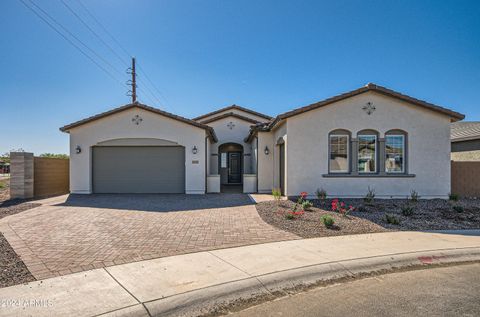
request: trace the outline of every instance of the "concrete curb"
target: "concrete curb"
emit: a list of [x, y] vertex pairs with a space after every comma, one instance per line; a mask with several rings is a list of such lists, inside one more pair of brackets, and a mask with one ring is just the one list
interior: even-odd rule
[[[356, 278], [376, 274], [393, 272], [397, 270], [419, 268], [431, 266], [480, 261], [480, 248], [465, 248], [463, 249], [450, 249], [416, 252], [364, 258], [320, 264], [266, 274], [213, 286], [143, 303], [148, 310], [151, 316], [199, 316], [225, 310], [236, 305], [239, 301], [263, 301], [282, 296], [293, 290], [303, 289], [324, 283], [332, 283], [347, 278]], [[145, 316], [129, 314], [117, 314], [114, 316]]]

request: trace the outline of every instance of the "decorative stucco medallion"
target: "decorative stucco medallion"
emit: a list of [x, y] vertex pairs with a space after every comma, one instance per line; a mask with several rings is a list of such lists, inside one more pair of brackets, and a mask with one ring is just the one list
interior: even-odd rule
[[372, 102], [367, 102], [365, 106], [362, 107], [363, 110], [369, 115], [371, 115], [376, 109], [376, 108], [373, 104]]
[[227, 126], [231, 131], [235, 126], [235, 124], [233, 122], [229, 122], [227, 125]]
[[143, 120], [139, 115], [135, 115], [132, 119], [132, 123], [133, 121], [135, 125], [139, 125]]

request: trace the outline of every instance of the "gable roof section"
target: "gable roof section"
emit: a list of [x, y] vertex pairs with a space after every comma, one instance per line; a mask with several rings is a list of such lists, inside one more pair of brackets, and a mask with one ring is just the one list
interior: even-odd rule
[[414, 105], [440, 113], [450, 117], [452, 122], [462, 120], [464, 119], [465, 115], [443, 107], [421, 100], [400, 93], [373, 83], [370, 83], [365, 86], [352, 91], [328, 98], [319, 102], [315, 103], [299, 108], [286, 112], [277, 116], [268, 123], [268, 125], [260, 125], [252, 126], [249, 135], [245, 138], [245, 142], [250, 142], [255, 134], [256, 131], [268, 131], [270, 130], [283, 120], [321, 107], [326, 106], [345, 99], [371, 91], [404, 101]]
[[207, 124], [224, 118], [230, 117], [234, 117], [241, 120], [254, 124], [260, 123], [260, 121], [255, 120], [251, 118], [237, 114], [233, 112], [228, 112], [205, 120], [203, 121], [198, 121], [203, 124]]
[[275, 125], [278, 121], [315, 109], [364, 93], [372, 91], [397, 99], [410, 103], [417, 106], [441, 113], [445, 115], [450, 116], [452, 121], [456, 121], [464, 119], [464, 115], [455, 111], [429, 103], [425, 101], [414, 98], [375, 84], [370, 83], [365, 86], [355, 90], [332, 97], [316, 103], [289, 111], [279, 115], [272, 121], [271, 126]]
[[73, 123], [64, 126], [60, 128], [60, 131], [68, 133], [71, 129], [85, 124], [96, 120], [104, 118], [113, 114], [121, 112], [133, 108], [137, 108], [152, 112], [166, 117], [175, 120], [201, 128], [206, 130], [208, 135], [212, 140], [213, 142], [217, 142], [217, 137], [216, 137], [214, 129], [206, 125], [183, 117], [175, 115], [165, 111], [152, 107], [137, 102], [135, 103], [127, 104], [99, 114], [89, 117]]
[[233, 104], [233, 105], [225, 107], [215, 111], [193, 118], [193, 120], [198, 121], [200, 121], [205, 118], [210, 116], [215, 115], [224, 111], [231, 110], [237, 110], [244, 111], [244, 112], [264, 118], [267, 120], [271, 120], [273, 118], [272, 117], [240, 106]]
[[451, 124], [451, 141], [456, 142], [472, 140], [480, 139], [480, 122], [456, 122]]

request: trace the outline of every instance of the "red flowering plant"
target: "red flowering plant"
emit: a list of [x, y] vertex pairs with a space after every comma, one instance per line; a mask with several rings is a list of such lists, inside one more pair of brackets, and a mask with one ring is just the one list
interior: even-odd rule
[[331, 205], [332, 211], [338, 212], [344, 216], [346, 216], [352, 211], [356, 209], [352, 206], [351, 205], [347, 207], [345, 203], [336, 198], [337, 199], [333, 199]]
[[[307, 203], [307, 200], [305, 200], [308, 195], [308, 193], [306, 192], [301, 192], [292, 210], [287, 212], [286, 211], [285, 217], [288, 219], [295, 219], [303, 215], [304, 213], [303, 206], [306, 201]], [[299, 205], [302, 209], [298, 210]]]
[[290, 211], [286, 212], [285, 217], [285, 218], [290, 219], [294, 219], [298, 218], [304, 214], [304, 211], [302, 210], [297, 211], [293, 210], [294, 211]]

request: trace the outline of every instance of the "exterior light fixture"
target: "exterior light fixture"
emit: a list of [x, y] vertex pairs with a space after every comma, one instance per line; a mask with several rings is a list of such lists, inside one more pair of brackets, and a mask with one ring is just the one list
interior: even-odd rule
[[265, 147], [264, 151], [265, 155], [269, 155], [269, 150], [268, 146], [265, 146]]
[[198, 152], [198, 149], [195, 145], [192, 149], [192, 153], [195, 154], [199, 153]]
[[76, 154], [80, 154], [82, 150], [81, 149], [80, 145], [76, 145], [75, 150]]

